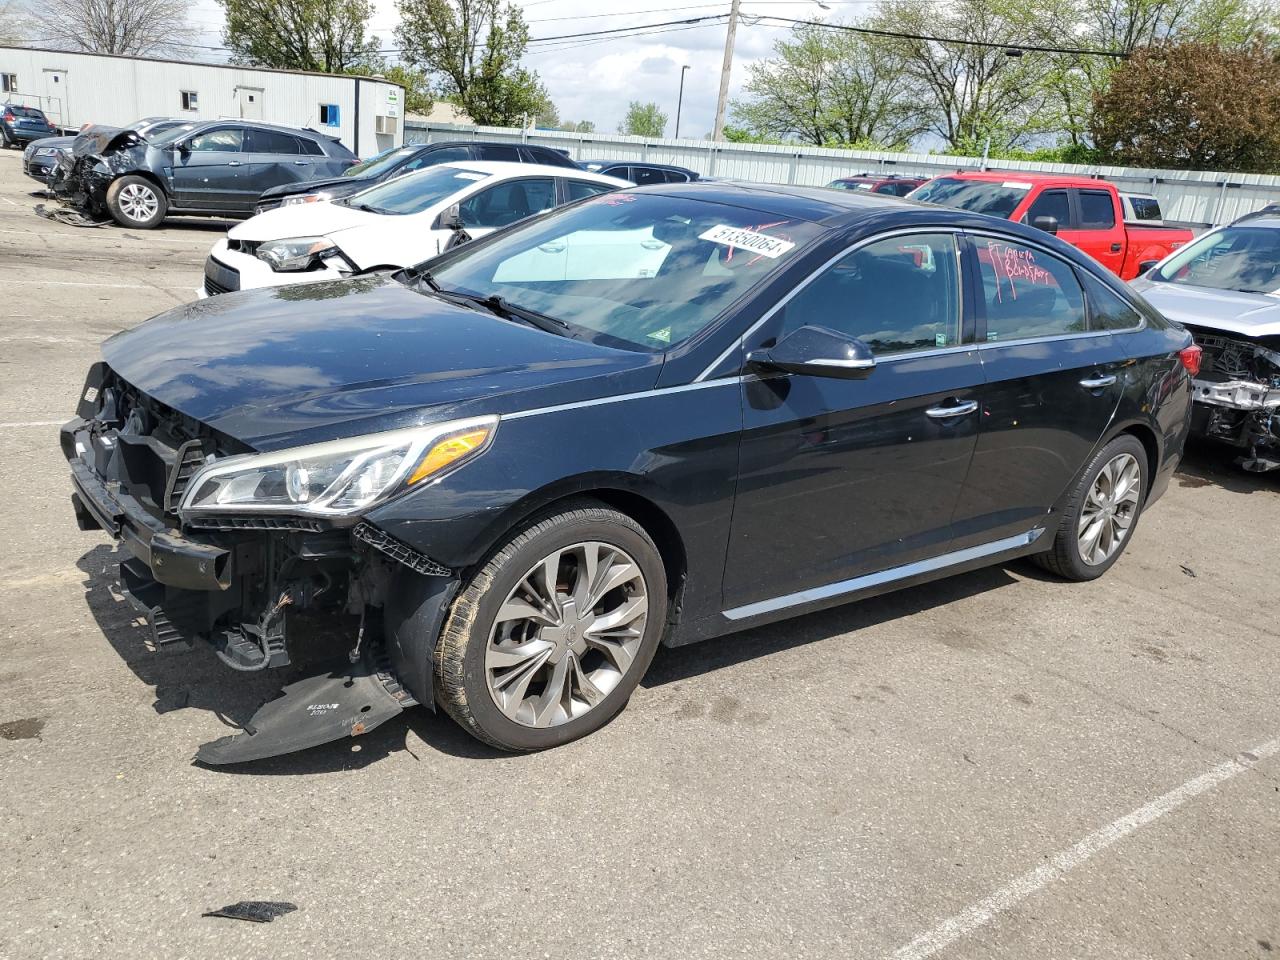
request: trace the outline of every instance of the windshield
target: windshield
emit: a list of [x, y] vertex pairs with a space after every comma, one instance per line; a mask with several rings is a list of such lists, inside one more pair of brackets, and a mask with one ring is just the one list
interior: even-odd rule
[[342, 177], [378, 177], [392, 169], [406, 158], [417, 152], [419, 148], [415, 146], [390, 149], [352, 166], [347, 169], [342, 173]]
[[431, 269], [434, 280], [444, 289], [485, 297], [496, 295], [509, 302], [552, 316], [599, 339], [632, 349], [660, 352], [698, 333], [731, 304], [787, 263], [824, 230], [811, 223], [734, 206], [657, 195], [620, 192], [605, 194], [536, 219], [476, 248], [463, 247], [455, 257]]
[[906, 195], [908, 199], [927, 202], [1007, 219], [1032, 187], [1029, 183], [1014, 181], [997, 182], [944, 177], [932, 180]]
[[1259, 294], [1276, 294], [1280, 289], [1280, 229], [1261, 227], [1229, 227], [1222, 230], [1203, 235], [1173, 255], [1160, 267], [1149, 275], [1151, 280]]
[[476, 183], [489, 179], [491, 174], [468, 170], [447, 164], [432, 167], [399, 177], [357, 193], [343, 201], [350, 206], [379, 213], [401, 215], [420, 213], [437, 204], [446, 198]]

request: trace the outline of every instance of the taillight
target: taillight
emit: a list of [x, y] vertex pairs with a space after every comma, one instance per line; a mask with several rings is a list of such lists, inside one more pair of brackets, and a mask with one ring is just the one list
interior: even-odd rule
[[1185, 369], [1194, 377], [1201, 371], [1202, 349], [1199, 345], [1192, 344], [1179, 351], [1178, 357]]
[[3, 121], [14, 122], [15, 118], [14, 114], [10, 112], [6, 112], [3, 116]]

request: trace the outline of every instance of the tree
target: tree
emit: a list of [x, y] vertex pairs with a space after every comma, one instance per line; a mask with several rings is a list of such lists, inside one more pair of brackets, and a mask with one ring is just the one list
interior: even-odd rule
[[22, 42], [28, 31], [28, 24], [26, 11], [22, 10], [14, 0], [0, 0], [0, 45], [14, 45]]
[[905, 59], [890, 45], [874, 38], [814, 25], [796, 26], [789, 38], [775, 42], [772, 58], [750, 65], [745, 100], [732, 104], [732, 115], [748, 135], [763, 139], [794, 139], [818, 145], [866, 143], [902, 148], [926, 127], [925, 113], [917, 97], [908, 94]]
[[218, 0], [225, 13], [224, 43], [232, 52], [234, 62], [283, 69], [295, 69], [330, 73], [365, 72], [378, 63], [376, 39], [367, 33], [374, 7], [371, 0]]
[[40, 38], [53, 47], [89, 52], [137, 56], [173, 52], [190, 34], [187, 18], [188, 3], [183, 0], [42, 0], [29, 5], [28, 10]]
[[1052, 58], [1041, 55], [1010, 56], [1005, 52], [1027, 42], [1033, 24], [1056, 21], [1056, 0], [958, 0], [945, 6], [926, 0], [884, 0], [877, 9], [873, 25], [891, 31], [983, 41], [991, 47], [910, 39], [892, 40], [892, 45], [905, 62], [905, 75], [927, 108], [926, 130], [940, 138], [954, 152], [979, 153], [988, 137], [995, 149], [1017, 148], [1062, 128], [1049, 82], [1056, 68]]
[[550, 101], [537, 75], [519, 65], [528, 43], [528, 31], [519, 8], [510, 4], [500, 9], [498, 0], [397, 0], [401, 23], [394, 33], [404, 61], [435, 79], [441, 92], [454, 101], [479, 125], [508, 125], [520, 122], [523, 117], [534, 117]]
[[1225, 49], [1205, 43], [1193, 42], [1141, 48], [1113, 73], [1106, 88], [1094, 102], [1093, 133], [1098, 148], [1110, 161], [1127, 165], [1258, 172], [1280, 172], [1280, 62], [1260, 44], [1244, 49]]
[[[1200, 41], [1233, 48], [1244, 47], [1274, 32], [1278, 24], [1274, 13], [1268, 11], [1268, 0], [1066, 0], [1058, 17], [1041, 21], [1033, 40], [1060, 47], [1061, 36], [1073, 37], [1073, 46], [1128, 54], [1144, 46], [1162, 43]], [[1060, 101], [1065, 131], [1071, 143], [1079, 145], [1088, 139], [1093, 102], [1104, 89], [1122, 59], [1087, 55], [1068, 55], [1057, 59], [1057, 70], [1050, 82]]]
[[642, 103], [638, 101], [631, 101], [625, 118], [618, 128], [620, 133], [654, 138], [663, 136], [668, 119], [655, 102]]
[[559, 129], [567, 132], [590, 133], [595, 132], [595, 124], [591, 121], [584, 120], [579, 122], [566, 121], [559, 126]]

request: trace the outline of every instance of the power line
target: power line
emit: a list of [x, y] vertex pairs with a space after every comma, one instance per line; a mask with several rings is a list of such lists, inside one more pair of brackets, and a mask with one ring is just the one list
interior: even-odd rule
[[947, 44], [979, 47], [1024, 52], [1035, 52], [1109, 57], [1126, 60], [1130, 54], [1122, 51], [1048, 47], [1030, 44], [986, 41], [938, 37], [927, 35], [893, 31], [808, 20], [799, 20], [764, 14], [753, 15], [752, 20], [756, 23], [766, 20], [793, 25], [801, 25], [890, 38], [918, 40]]

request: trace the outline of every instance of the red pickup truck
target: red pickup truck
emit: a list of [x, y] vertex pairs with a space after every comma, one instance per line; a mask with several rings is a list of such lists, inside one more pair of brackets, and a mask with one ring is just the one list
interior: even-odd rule
[[1174, 250], [1193, 239], [1192, 231], [1183, 228], [1124, 221], [1124, 205], [1114, 184], [1087, 177], [1016, 172], [986, 171], [955, 173], [932, 179], [908, 195], [909, 199], [925, 201], [1022, 222], [1054, 234], [1087, 253], [1124, 280], [1132, 279]]

